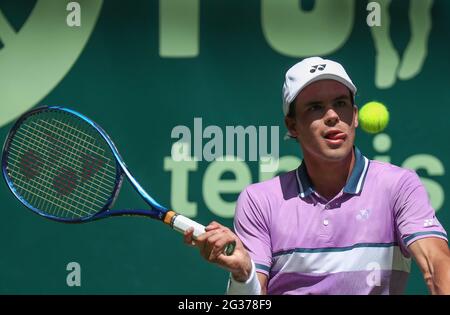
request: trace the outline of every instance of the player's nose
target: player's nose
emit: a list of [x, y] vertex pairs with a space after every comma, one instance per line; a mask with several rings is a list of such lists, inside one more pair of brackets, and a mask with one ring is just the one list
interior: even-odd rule
[[336, 111], [332, 108], [327, 108], [325, 113], [324, 116], [324, 120], [326, 125], [329, 126], [334, 126], [339, 120], [339, 116]]

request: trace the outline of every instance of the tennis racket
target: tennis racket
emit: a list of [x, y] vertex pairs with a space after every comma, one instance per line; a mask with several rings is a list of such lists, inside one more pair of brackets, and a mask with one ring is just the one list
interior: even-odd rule
[[[46, 218], [61, 222], [72, 223], [83, 223], [112, 216], [131, 215], [139, 215], [159, 220], [183, 234], [188, 228], [194, 228], [194, 239], [205, 232], [204, 226], [159, 204], [146, 192], [131, 174], [111, 139], [101, 127], [85, 116], [73, 110], [56, 106], [37, 108], [27, 112], [18, 119], [10, 131], [5, 142], [2, 155], [2, 173], [10, 190], [23, 204], [34, 212]], [[149, 206], [149, 209], [111, 210], [120, 190], [124, 176]], [[236, 244], [232, 241], [224, 249], [224, 255], [231, 255]]]

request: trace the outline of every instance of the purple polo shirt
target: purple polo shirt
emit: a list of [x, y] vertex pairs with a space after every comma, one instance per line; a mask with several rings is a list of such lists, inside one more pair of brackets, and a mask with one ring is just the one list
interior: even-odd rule
[[367, 159], [355, 146], [355, 164], [350, 177], [342, 191], [331, 200], [326, 200], [314, 191], [303, 162], [298, 169], [266, 181], [250, 185], [240, 194], [236, 208], [234, 228], [255, 263], [257, 271], [268, 275], [268, 294], [400, 294], [404, 291], [410, 270], [410, 257], [407, 247], [416, 240], [428, 237], [435, 237], [447, 240], [446, 232], [435, 216], [435, 212], [430, 204], [427, 192], [415, 172], [386, 163]]

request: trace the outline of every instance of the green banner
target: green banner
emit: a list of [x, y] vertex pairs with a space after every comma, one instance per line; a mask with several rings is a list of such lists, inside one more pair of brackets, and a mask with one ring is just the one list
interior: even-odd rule
[[[386, 104], [390, 112], [390, 123], [383, 132], [375, 135], [357, 130], [356, 144], [367, 157], [415, 170], [425, 186], [438, 217], [448, 232], [450, 228], [450, 185], [446, 170], [450, 165], [447, 125], [450, 112], [450, 62], [450, 3], [445, 0], [381, 0], [377, 1], [335, 0], [246, 0], [162, 0], [140, 1], [96, 0], [62, 1], [46, 0], [26, 1], [0, 0], [0, 139], [5, 139], [15, 119], [31, 108], [44, 105], [59, 105], [75, 109], [94, 120], [108, 132], [130, 169], [144, 188], [161, 203], [203, 224], [214, 220], [232, 228], [236, 197], [245, 186], [296, 168], [302, 157], [297, 142], [283, 140], [285, 132], [281, 102], [281, 90], [286, 70], [304, 57], [316, 55], [339, 61], [344, 65], [358, 88], [356, 102], [360, 107], [371, 100]], [[224, 294], [229, 273], [203, 260], [196, 249], [185, 245], [181, 235], [160, 222], [140, 217], [119, 217], [83, 224], [69, 225], [43, 219], [17, 202], [2, 179], [0, 186], [0, 294]], [[146, 205], [129, 185], [125, 183], [114, 208], [142, 208]], [[428, 290], [417, 267], [413, 264], [407, 294], [427, 294]], [[264, 156], [275, 152], [279, 156], [274, 167], [268, 167]]]

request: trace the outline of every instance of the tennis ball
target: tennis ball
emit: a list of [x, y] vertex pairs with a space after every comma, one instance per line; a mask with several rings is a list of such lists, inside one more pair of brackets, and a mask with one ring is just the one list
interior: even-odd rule
[[385, 129], [389, 122], [389, 113], [385, 105], [379, 102], [373, 101], [365, 104], [359, 111], [359, 122], [362, 129], [367, 132], [373, 134], [378, 133]]

